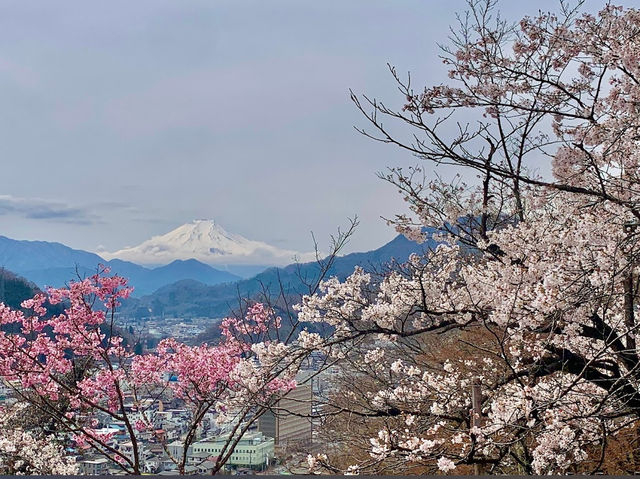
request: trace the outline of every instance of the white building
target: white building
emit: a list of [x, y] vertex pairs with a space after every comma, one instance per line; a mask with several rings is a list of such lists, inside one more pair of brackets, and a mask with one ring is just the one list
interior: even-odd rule
[[[274, 439], [266, 437], [260, 432], [246, 432], [235, 447], [229, 459], [226, 464], [226, 466], [246, 467], [256, 469], [265, 468], [271, 462], [274, 457]], [[193, 450], [192, 455], [196, 458], [202, 460], [205, 456], [213, 458], [221, 455], [225, 446], [229, 441], [229, 434], [215, 437], [211, 437], [193, 444]]]
[[103, 475], [107, 474], [110, 462], [106, 457], [100, 457], [102, 458], [86, 459], [79, 462], [79, 473], [82, 475]]

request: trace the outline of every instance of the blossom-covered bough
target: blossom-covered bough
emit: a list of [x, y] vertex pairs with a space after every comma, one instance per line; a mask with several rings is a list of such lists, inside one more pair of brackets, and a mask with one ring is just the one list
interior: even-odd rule
[[26, 429], [24, 417], [25, 411], [22, 406], [13, 407], [3, 407], [0, 411], [0, 472], [4, 475], [72, 475], [78, 473], [78, 469], [73, 458], [65, 457], [62, 445], [53, 438]]
[[[379, 432], [370, 436], [367, 455], [352, 463], [351, 471], [384, 471], [391, 463], [397, 468], [467, 472], [472, 465], [490, 473], [623, 472], [640, 471], [640, 360], [636, 337], [640, 323], [638, 304], [640, 207], [640, 11], [608, 5], [595, 15], [562, 4], [560, 13], [527, 18], [512, 26], [498, 15], [493, 1], [473, 1], [449, 47], [443, 47], [443, 60], [449, 67], [450, 83], [417, 91], [391, 69], [406, 100], [402, 110], [393, 110], [377, 100], [353, 95], [354, 102], [371, 124], [361, 131], [371, 138], [403, 148], [423, 160], [461, 171], [453, 182], [430, 178], [423, 165], [407, 170], [395, 168], [383, 177], [397, 186], [414, 212], [389, 221], [408, 237], [424, 240], [426, 226], [437, 228], [441, 245], [424, 257], [414, 256], [404, 268], [379, 278], [357, 269], [346, 281], [327, 280], [318, 294], [305, 297], [299, 308], [303, 321], [331, 323], [336, 332], [326, 345], [328, 354], [343, 358], [345, 388], [325, 405], [325, 410], [377, 424]], [[348, 462], [336, 465], [329, 456], [310, 457], [311, 466], [342, 472]], [[480, 385], [480, 414], [472, 409], [472, 384]], [[358, 354], [340, 349], [356, 340], [367, 350]], [[461, 178], [474, 171], [479, 180], [468, 187]], [[409, 128], [405, 138], [393, 124], [395, 120]]]
[[[196, 431], [207, 412], [217, 412], [219, 421], [231, 424], [229, 438], [211, 468], [212, 473], [220, 470], [228, 460], [242, 434], [281, 396], [295, 387], [295, 375], [304, 355], [289, 350], [290, 346], [268, 339], [267, 332], [279, 329], [280, 320], [271, 309], [260, 304], [251, 305], [244, 318], [224, 320], [222, 324], [223, 339], [216, 345], [189, 346], [170, 339], [162, 341], [155, 351], [139, 355], [133, 354], [133, 345], [125, 343], [115, 324], [115, 312], [121, 300], [128, 297], [131, 291], [122, 277], [108, 275], [106, 267], [93, 276], [70, 284], [68, 288], [54, 289], [23, 302], [24, 312], [11, 309], [0, 303], [0, 377], [12, 390], [19, 405], [26, 406], [49, 424], [47, 434], [62, 444], [75, 446], [79, 452], [87, 448], [109, 459], [125, 473], [143, 473], [142, 434], [163, 445], [170, 459], [175, 462], [180, 473], [184, 473], [188, 448], [196, 440]], [[190, 414], [179, 458], [170, 453], [163, 431], [154, 427], [154, 413], [166, 397], [182, 400]], [[20, 459], [27, 449], [38, 444], [36, 438], [28, 445], [29, 433], [16, 428], [12, 433], [17, 447], [24, 442], [11, 467], [17, 470], [26, 460]], [[131, 444], [130, 448], [122, 448], [114, 441], [117, 431], [104, 428], [99, 422], [123, 424], [125, 441]], [[64, 313], [48, 315], [47, 307], [64, 304]], [[37, 461], [24, 467], [39, 473], [46, 472]], [[44, 452], [52, 448], [42, 439]], [[61, 460], [60, 467], [51, 471], [63, 470], [65, 462]]]
[[[154, 352], [134, 357], [131, 372], [131, 377], [138, 393], [145, 397], [153, 397], [159, 391], [170, 389], [173, 396], [183, 401], [192, 408], [192, 421], [183, 442], [181, 457], [174, 457], [165, 445], [165, 451], [178, 467], [178, 473], [183, 474], [187, 461], [188, 447], [196, 438], [196, 432], [207, 412], [216, 411], [218, 423], [230, 425], [228, 438], [215, 458], [211, 472], [216, 473], [226, 464], [243, 435], [280, 397], [296, 387], [295, 377], [306, 354], [295, 353], [291, 346], [281, 342], [267, 339], [272, 332], [279, 329], [281, 320], [271, 309], [259, 302], [249, 307], [243, 319], [228, 318], [222, 321], [221, 328], [223, 339], [217, 346], [204, 345], [193, 347], [184, 345], [172, 339], [162, 340]], [[144, 414], [139, 424], [140, 430], [153, 430], [153, 424]]]

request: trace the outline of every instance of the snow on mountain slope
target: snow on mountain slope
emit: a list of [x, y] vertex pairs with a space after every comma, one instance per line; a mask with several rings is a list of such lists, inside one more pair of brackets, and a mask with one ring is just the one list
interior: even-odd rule
[[296, 257], [301, 261], [307, 261], [311, 259], [310, 254], [301, 254], [294, 251], [280, 249], [263, 242], [250, 240], [239, 235], [230, 233], [212, 220], [196, 220], [179, 227], [163, 235], [153, 237], [134, 247], [128, 247], [112, 253], [100, 252], [99, 254], [109, 260], [115, 258], [145, 265], [165, 264], [178, 259], [183, 260], [193, 258], [210, 265], [239, 264], [258, 264], [279, 265], [290, 264]]

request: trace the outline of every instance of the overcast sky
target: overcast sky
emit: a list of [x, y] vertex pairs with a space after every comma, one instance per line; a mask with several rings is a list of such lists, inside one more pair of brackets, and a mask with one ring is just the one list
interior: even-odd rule
[[[447, 81], [436, 44], [445, 40], [456, 11], [464, 11], [465, 1], [405, 0], [214, 0], [58, 1], [0, 0], [0, 234], [14, 238], [59, 241], [76, 248], [116, 250], [168, 231], [195, 218], [213, 218], [230, 231], [284, 248], [302, 251], [312, 249], [310, 230], [322, 242], [351, 216], [357, 214], [362, 222], [349, 250], [375, 249], [396, 234], [379, 218], [403, 211], [403, 203], [394, 188], [375, 177], [388, 166], [414, 165], [415, 159], [386, 145], [374, 143], [355, 132], [352, 126], [365, 124], [349, 100], [348, 88], [398, 104], [402, 101], [386, 68], [387, 62], [412, 73], [414, 85]], [[507, 16], [513, 19], [557, 6], [556, 1], [503, 2]], [[590, 7], [604, 3], [589, 0]]]

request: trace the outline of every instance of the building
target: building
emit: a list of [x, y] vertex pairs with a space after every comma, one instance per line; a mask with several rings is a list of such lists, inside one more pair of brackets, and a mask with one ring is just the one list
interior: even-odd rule
[[[266, 437], [260, 432], [246, 432], [235, 447], [225, 466], [242, 467], [254, 469], [262, 469], [267, 467], [274, 457], [274, 439]], [[196, 442], [192, 446], [193, 450], [190, 454], [190, 462], [194, 467], [198, 461], [203, 462], [210, 458], [215, 458], [221, 455], [224, 447], [229, 441], [230, 436], [226, 434], [219, 436], [215, 436]]]
[[[183, 441], [177, 440], [169, 443], [167, 447], [169, 455], [175, 459], [180, 460], [182, 457], [184, 450], [184, 445]], [[188, 449], [188, 453], [192, 453], [192, 445]]]
[[302, 378], [298, 378], [298, 386], [279, 400], [272, 409], [264, 413], [258, 420], [258, 430], [268, 437], [273, 437], [276, 453], [281, 454], [301, 446], [306, 446], [310, 444], [312, 439], [312, 422], [311, 418], [313, 393], [310, 379], [306, 381]]
[[86, 459], [79, 462], [79, 473], [82, 475], [107, 475], [110, 462], [106, 457], [99, 457], [101, 458], [90, 459]]

